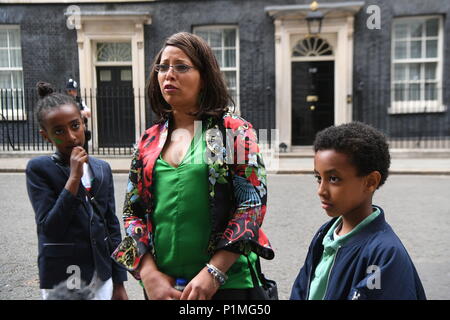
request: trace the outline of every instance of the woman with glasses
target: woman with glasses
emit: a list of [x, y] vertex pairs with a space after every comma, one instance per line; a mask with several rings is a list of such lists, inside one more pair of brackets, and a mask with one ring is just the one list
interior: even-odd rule
[[218, 64], [208, 44], [198, 36], [183, 31], [169, 37], [154, 60], [147, 89], [147, 93], [153, 110], [159, 118], [159, 122], [145, 131], [139, 141], [132, 160], [124, 208], [124, 224], [127, 236], [113, 254], [113, 258], [127, 268], [143, 284], [146, 299], [245, 299], [260, 298], [260, 283], [254, 272], [260, 256], [266, 259], [273, 259], [274, 253], [267, 238], [261, 228], [266, 210], [267, 191], [265, 169], [257, 142], [256, 134], [250, 123], [228, 111], [231, 100]]

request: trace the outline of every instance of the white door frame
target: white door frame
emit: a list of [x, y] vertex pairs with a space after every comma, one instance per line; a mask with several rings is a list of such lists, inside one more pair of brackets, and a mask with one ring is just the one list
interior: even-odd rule
[[289, 8], [289, 14], [284, 16], [282, 7], [266, 8], [267, 13], [274, 17], [275, 35], [276, 116], [276, 127], [279, 131], [280, 142], [287, 143], [289, 151], [292, 151], [292, 96], [291, 61], [313, 61], [334, 60], [334, 84], [335, 88], [334, 101], [334, 121], [336, 125], [352, 121], [352, 92], [353, 70], [353, 35], [354, 15], [362, 6], [358, 6], [349, 10], [334, 12], [330, 8], [323, 22], [320, 36], [329, 42], [333, 50], [333, 57], [326, 57], [292, 58], [292, 50], [297, 42], [308, 34], [308, 30], [305, 17], [310, 7], [301, 6], [293, 13], [292, 8]]
[[[132, 60], [128, 65], [132, 66], [132, 82], [134, 91], [135, 129], [135, 137], [137, 142], [140, 135], [145, 128], [145, 72], [144, 45], [144, 24], [151, 24], [151, 16], [147, 13], [121, 12], [110, 13], [94, 12], [81, 12], [80, 17], [80, 23], [77, 29], [77, 39], [79, 59], [79, 64], [80, 86], [81, 92], [94, 92], [97, 87], [96, 67], [101, 65], [96, 62], [96, 47], [98, 42], [125, 42], [131, 42]], [[98, 136], [97, 132], [97, 120], [88, 122], [91, 124], [89, 129], [93, 131], [96, 140]], [[96, 103], [96, 99], [92, 99], [91, 107], [93, 115], [97, 114]], [[94, 141], [94, 145], [98, 147], [98, 141]]]

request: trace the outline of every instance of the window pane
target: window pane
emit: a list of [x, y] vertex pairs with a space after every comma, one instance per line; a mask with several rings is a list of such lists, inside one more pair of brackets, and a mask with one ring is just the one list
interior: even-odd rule
[[221, 68], [223, 67], [222, 56], [222, 50], [218, 49], [214, 49], [212, 50], [219, 64], [220, 69]]
[[407, 65], [405, 64], [396, 64], [394, 68], [394, 79], [397, 80], [407, 80], [407, 72], [406, 74], [407, 69]]
[[238, 101], [237, 97], [237, 93], [236, 90], [229, 89], [228, 91], [234, 103], [237, 105], [237, 101]]
[[413, 21], [415, 22], [411, 22], [410, 26], [411, 36], [412, 37], [422, 37], [423, 23], [424, 22]]
[[11, 67], [22, 67], [22, 60], [21, 53], [21, 49], [11, 49], [10, 52], [11, 63]]
[[421, 58], [422, 56], [422, 42], [420, 41], [411, 41], [410, 46], [411, 46], [410, 49], [411, 50], [410, 55], [411, 58]]
[[395, 37], [396, 39], [400, 39], [405, 38], [407, 37], [408, 25], [404, 23], [400, 23], [402, 24], [396, 24], [395, 27], [394, 31]]
[[100, 81], [103, 82], [107, 82], [111, 81], [112, 76], [111, 74], [111, 70], [100, 70], [100, 75], [99, 73], [100, 78]]
[[222, 32], [219, 30], [211, 30], [209, 34], [210, 38], [210, 43], [209, 43], [211, 47], [215, 47], [220, 48], [222, 47]]
[[438, 19], [431, 19], [426, 21], [426, 36], [438, 36]]
[[437, 63], [426, 63], [425, 66], [425, 79], [428, 80], [435, 80], [436, 78], [436, 73]]
[[437, 57], [437, 46], [438, 48], [437, 42], [438, 44], [437, 40], [427, 40], [426, 43], [426, 57], [429, 58]]
[[236, 30], [234, 29], [225, 29], [224, 32], [224, 42], [226, 47], [235, 47], [236, 45]]
[[21, 46], [20, 43], [20, 33], [18, 29], [13, 29], [9, 30], [9, 46], [11, 47], [15, 47], [17, 48]]
[[131, 43], [97, 43], [97, 61], [104, 61], [115, 62], [119, 61], [126, 62], [131, 61]]
[[417, 64], [409, 64], [409, 79], [412, 80], [417, 81], [421, 79], [421, 64], [415, 63]]
[[236, 72], [232, 71], [227, 71], [223, 73], [226, 81], [227, 87], [230, 89], [236, 89]]
[[437, 100], [437, 91], [436, 84], [434, 83], [428, 83], [426, 84], [425, 85], [425, 100]]
[[407, 42], [403, 41], [396, 41], [395, 44], [395, 59], [403, 59], [407, 58]]
[[11, 72], [9, 71], [0, 71], [0, 89], [6, 89], [11, 88]]
[[202, 38], [206, 41], [208, 42], [208, 31], [197, 31], [196, 29], [195, 34]]
[[13, 71], [12, 73], [13, 81], [13, 85], [15, 89], [23, 89], [23, 80], [22, 71]]
[[121, 81], [132, 81], [132, 70], [128, 70], [129, 69], [125, 70], [121, 70]]
[[394, 91], [394, 100], [397, 101], [405, 101], [405, 85], [403, 84], [395, 84]]
[[7, 48], [8, 46], [8, 35], [7, 37], [8, 30], [4, 29], [0, 29], [0, 48]]
[[9, 65], [8, 50], [6, 49], [0, 49], [0, 67], [10, 67]]
[[225, 51], [225, 67], [235, 67], [236, 65], [236, 53], [235, 49], [228, 49], [226, 50]]
[[409, 91], [408, 89], [409, 93], [408, 100], [417, 101], [415, 100], [420, 100], [420, 84], [410, 84]]

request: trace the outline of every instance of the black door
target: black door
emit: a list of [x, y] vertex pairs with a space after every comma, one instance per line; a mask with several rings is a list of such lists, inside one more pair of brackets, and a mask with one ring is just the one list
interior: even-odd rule
[[292, 62], [292, 145], [312, 145], [317, 132], [325, 128], [334, 124], [334, 61], [322, 61], [320, 62]]
[[135, 126], [134, 103], [134, 97], [132, 83], [132, 71], [131, 67], [97, 67], [97, 113], [98, 135], [98, 141], [99, 147], [131, 147], [135, 141]]

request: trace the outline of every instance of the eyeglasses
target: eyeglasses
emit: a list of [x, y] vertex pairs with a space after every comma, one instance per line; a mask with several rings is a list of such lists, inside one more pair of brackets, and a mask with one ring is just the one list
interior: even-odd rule
[[168, 72], [171, 66], [175, 72], [178, 73], [185, 73], [189, 71], [191, 69], [195, 68], [195, 67], [183, 64], [170, 65], [164, 64], [156, 64], [155, 67], [155, 71], [159, 73], [164, 74]]

